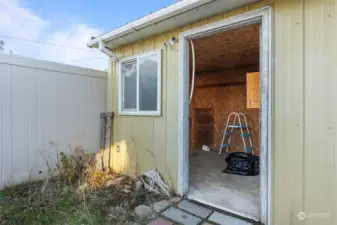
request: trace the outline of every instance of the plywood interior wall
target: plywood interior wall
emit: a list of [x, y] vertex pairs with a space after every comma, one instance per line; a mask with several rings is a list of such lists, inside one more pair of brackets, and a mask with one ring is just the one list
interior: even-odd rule
[[[194, 40], [193, 41], [195, 47], [196, 65], [196, 71], [201, 72], [217, 70], [227, 68], [241, 67], [243, 66], [259, 64], [259, 50], [260, 28], [260, 24], [255, 24], [223, 32], [217, 33], [213, 35]], [[192, 65], [192, 60], [190, 60], [190, 69]]]
[[[200, 132], [206, 135], [205, 132], [207, 130], [214, 133], [207, 135], [213, 137], [213, 143], [204, 143], [214, 149], [218, 149], [221, 142], [222, 134], [228, 115], [232, 112], [241, 112], [246, 114], [249, 128], [252, 135], [252, 140], [255, 152], [258, 154], [259, 150], [259, 108], [248, 109], [246, 103], [246, 77], [245, 75], [247, 72], [258, 71], [259, 67], [257, 64], [256, 66], [252, 66], [236, 68], [226, 70], [218, 71], [196, 76], [194, 96], [190, 108], [191, 127], [190, 131], [191, 145], [191, 151], [194, 149], [200, 149], [202, 145], [200, 145], [200, 140], [197, 139]], [[202, 109], [208, 109], [212, 112], [213, 118], [213, 124], [204, 124], [201, 126], [197, 124], [198, 117], [202, 117], [204, 115], [197, 112]], [[239, 130], [235, 130], [231, 143], [231, 151], [243, 151], [243, 144], [240, 136]], [[205, 137], [204, 141], [209, 138]]]
[[[253, 72], [259, 72], [259, 34], [260, 28], [259, 24], [255, 24], [226, 32], [219, 33], [199, 39], [193, 40], [195, 48], [196, 64], [196, 75], [194, 96], [190, 108], [190, 153], [195, 149], [200, 149], [204, 143], [213, 149], [218, 149], [221, 143], [222, 134], [228, 115], [232, 112], [241, 112], [246, 114], [249, 127], [252, 134], [252, 140], [255, 152], [258, 154], [259, 150], [259, 108], [248, 109], [247, 104], [246, 81], [246, 73]], [[239, 130], [235, 130], [231, 142], [231, 151], [243, 151], [243, 145]], [[208, 119], [210, 113], [214, 119]], [[206, 121], [212, 121], [207, 123]]]

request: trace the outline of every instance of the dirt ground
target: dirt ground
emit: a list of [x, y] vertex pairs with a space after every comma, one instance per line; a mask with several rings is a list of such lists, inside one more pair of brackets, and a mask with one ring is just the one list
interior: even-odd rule
[[45, 181], [39, 181], [20, 185], [0, 191], [0, 225], [16, 225], [20, 224], [25, 225], [43, 225], [47, 224], [72, 225], [122, 224], [132, 224], [135, 222], [143, 224], [147, 221], [142, 221], [134, 215], [133, 210], [137, 205], [144, 204], [150, 204], [165, 197], [161, 196], [150, 194], [144, 190], [132, 191], [125, 194], [125, 189], [115, 186], [105, 187], [94, 189], [87, 189], [81, 192], [79, 189], [69, 185], [65, 185], [61, 181], [56, 180], [49, 181], [47, 185]]
[[84, 152], [83, 148], [78, 147], [70, 154], [60, 153], [59, 162], [53, 170], [46, 162], [50, 174], [45, 180], [39, 181], [31, 182], [0, 190], [0, 225], [83, 225], [112, 224], [121, 225], [146, 224], [146, 219], [142, 219], [136, 216], [134, 212], [135, 207], [142, 204], [149, 205], [155, 202], [167, 198], [163, 195], [160, 195], [147, 192], [143, 187], [136, 187], [136, 179], [118, 174], [108, 169], [97, 169], [96, 162], [90, 159], [91, 155]]

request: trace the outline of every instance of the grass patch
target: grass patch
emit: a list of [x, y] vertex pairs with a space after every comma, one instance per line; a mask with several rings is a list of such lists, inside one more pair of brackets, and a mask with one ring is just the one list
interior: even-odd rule
[[143, 224], [147, 222], [140, 219], [133, 212], [135, 207], [141, 204], [150, 204], [156, 201], [164, 199], [164, 196], [152, 194], [141, 188], [136, 190], [135, 185], [135, 180], [125, 176], [108, 171], [95, 169], [92, 163], [88, 162], [89, 157], [81, 148], [77, 148], [72, 155], [61, 154], [60, 164], [57, 166], [58, 170], [58, 176], [50, 176], [47, 180], [27, 183], [8, 188], [0, 192], [0, 225], [92, 225], [103, 224], [130, 225], [136, 222]]
[[[150, 194], [143, 190], [124, 193], [123, 190], [117, 187], [104, 187], [96, 189], [88, 189], [83, 192], [72, 186], [62, 184], [57, 180], [51, 180], [45, 189], [43, 181], [28, 183], [5, 189], [2, 193], [0, 200], [0, 225], [16, 225], [20, 224], [39, 225], [52, 224], [63, 225], [67, 224], [72, 225], [86, 225], [109, 224], [131, 224], [134, 222], [142, 223], [146, 221], [141, 221], [134, 215], [133, 210], [137, 205], [144, 204], [150, 204], [164, 197]], [[44, 189], [42, 193], [41, 189]]]

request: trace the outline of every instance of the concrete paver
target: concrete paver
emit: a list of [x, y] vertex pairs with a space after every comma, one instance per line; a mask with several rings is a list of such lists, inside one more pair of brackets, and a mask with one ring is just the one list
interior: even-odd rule
[[158, 213], [169, 207], [172, 204], [167, 200], [162, 200], [164, 201], [155, 202], [152, 206], [153, 209]]
[[184, 200], [178, 204], [178, 207], [184, 210], [201, 218], [205, 218], [209, 216], [212, 212], [212, 210], [208, 209], [197, 204], [191, 202], [187, 200]]
[[172, 207], [170, 207], [162, 213], [162, 215], [176, 222], [186, 225], [196, 225], [200, 223], [201, 221], [201, 219], [188, 213], [176, 208]]

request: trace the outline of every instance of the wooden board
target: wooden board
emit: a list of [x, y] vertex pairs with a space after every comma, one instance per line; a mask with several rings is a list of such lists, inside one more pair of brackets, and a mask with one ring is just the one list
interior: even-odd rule
[[[212, 109], [213, 121], [210, 125], [213, 130], [213, 142], [208, 146], [217, 150], [221, 142], [223, 128], [228, 116], [232, 112], [243, 112], [247, 117], [248, 125], [252, 134], [252, 139], [254, 147], [254, 151], [258, 154], [259, 150], [259, 109], [254, 108], [252, 109], [247, 108], [246, 81], [246, 72], [258, 71], [259, 65], [255, 66], [243, 67], [217, 71], [207, 74], [199, 75], [197, 74], [195, 82], [196, 84], [201, 86], [206, 84], [209, 86], [202, 88], [204, 87], [195, 88], [194, 95], [190, 108], [190, 117], [192, 121], [192, 124], [190, 136], [192, 145], [192, 149], [200, 149], [200, 140], [196, 140], [197, 132], [199, 132], [194, 124], [196, 123], [195, 109]], [[243, 151], [243, 144], [238, 130], [233, 134], [231, 144], [232, 146], [231, 151]], [[220, 82], [229, 84], [228, 85], [220, 86], [216, 84]], [[238, 82], [244, 83], [240, 85], [235, 85]]]
[[260, 37], [260, 24], [253, 24], [255, 25], [246, 26], [229, 31], [217, 33], [213, 35], [193, 40], [195, 48], [196, 64], [196, 72], [206, 71], [212, 69], [219, 69], [258, 64], [259, 60], [259, 55], [260, 45], [259, 41]]
[[193, 127], [195, 128], [195, 134], [194, 132], [195, 138], [195, 147], [201, 148], [204, 144], [208, 146], [213, 144], [214, 139], [213, 134], [214, 136], [214, 122], [213, 113], [211, 108], [195, 108], [193, 114], [194, 115], [193, 120], [195, 123]]
[[247, 108], [260, 108], [260, 73], [258, 72], [255, 72], [251, 73], [247, 73], [246, 76], [247, 86], [246, 84], [247, 102]]

